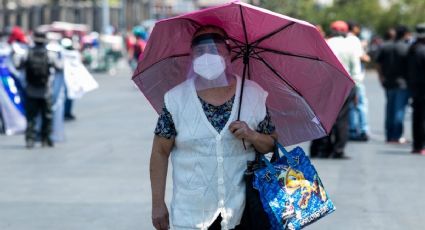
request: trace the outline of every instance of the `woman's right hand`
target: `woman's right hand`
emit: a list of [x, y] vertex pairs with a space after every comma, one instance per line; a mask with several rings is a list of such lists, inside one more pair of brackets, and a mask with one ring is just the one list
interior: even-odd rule
[[166, 185], [166, 181], [168, 165], [169, 157], [174, 144], [174, 139], [168, 139], [155, 135], [153, 142], [152, 149], [150, 164], [150, 174], [152, 193], [152, 222], [156, 230], [167, 230], [170, 228], [169, 219], [169, 215], [167, 207], [164, 201]]
[[157, 205], [153, 205], [152, 210], [152, 222], [155, 229], [160, 230], [166, 230], [170, 229], [169, 224], [169, 215], [167, 207], [164, 201], [161, 204]]

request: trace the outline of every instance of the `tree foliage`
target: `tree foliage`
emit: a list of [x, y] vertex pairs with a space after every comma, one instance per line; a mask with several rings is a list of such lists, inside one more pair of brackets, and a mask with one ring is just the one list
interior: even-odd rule
[[332, 21], [339, 20], [351, 20], [382, 34], [390, 27], [401, 24], [410, 26], [412, 28], [417, 24], [425, 21], [425, 0], [392, 0], [386, 8], [380, 4], [380, 0], [334, 0], [334, 4], [327, 6], [318, 4], [316, 0], [262, 0], [261, 6], [270, 10], [293, 17], [308, 21], [314, 24], [320, 24], [326, 29]]

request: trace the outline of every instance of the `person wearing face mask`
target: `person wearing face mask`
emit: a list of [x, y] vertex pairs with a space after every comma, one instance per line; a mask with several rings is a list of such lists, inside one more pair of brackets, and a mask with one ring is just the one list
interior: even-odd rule
[[[167, 92], [164, 97], [164, 106], [157, 123], [150, 160], [150, 173], [152, 192], [152, 222], [156, 229], [244, 229], [245, 184], [243, 178], [246, 162], [255, 158], [255, 152], [266, 153], [272, 151], [277, 134], [266, 106], [267, 92], [254, 82], [246, 79], [242, 87], [242, 79], [232, 71], [230, 48], [226, 38], [226, 33], [223, 29], [213, 26], [202, 26], [194, 33], [191, 45], [191, 66], [188, 71], [186, 80]], [[170, 155], [173, 168], [173, 197], [169, 211], [164, 200], [168, 165]]]

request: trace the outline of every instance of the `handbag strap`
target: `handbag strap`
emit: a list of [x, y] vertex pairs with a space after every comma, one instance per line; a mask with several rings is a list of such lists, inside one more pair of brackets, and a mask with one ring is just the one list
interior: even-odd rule
[[279, 150], [282, 151], [283, 155], [286, 156], [288, 164], [292, 166], [296, 166], [298, 164], [293, 157], [293, 155], [289, 154], [289, 153], [284, 147], [284, 146], [277, 142], [276, 145]]
[[[271, 162], [273, 162], [279, 159], [280, 157], [279, 153], [279, 149], [277, 140], [273, 137], [272, 138], [274, 142], [273, 153], [271, 160]], [[261, 153], [260, 153], [257, 151], [256, 150], [255, 158], [255, 162], [259, 162], [259, 163], [263, 161], [262, 155], [263, 156], [265, 155]]]
[[[287, 150], [279, 143], [275, 140], [275, 146], [273, 154], [273, 157], [278, 157], [277, 159], [281, 158], [279, 156], [279, 150], [282, 151], [283, 155], [286, 157], [287, 161], [290, 166], [294, 166], [298, 164], [297, 163], [291, 156]], [[270, 172], [274, 175], [278, 174], [277, 173], [274, 167], [270, 161], [266, 158], [264, 154], [261, 154], [261, 159], [266, 165], [266, 166]], [[257, 154], [258, 156], [258, 153]]]
[[262, 162], [263, 161], [266, 165], [266, 166], [268, 169], [272, 174], [272, 175], [276, 175], [277, 173], [274, 167], [268, 159], [263, 155], [261, 155]]

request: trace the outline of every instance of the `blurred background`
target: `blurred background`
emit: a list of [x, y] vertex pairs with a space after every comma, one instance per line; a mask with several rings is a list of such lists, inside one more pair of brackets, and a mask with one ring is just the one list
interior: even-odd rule
[[[200, 9], [228, 2], [223, 0], [0, 0], [0, 167], [0, 230], [51, 230], [90, 230], [153, 229], [151, 222], [151, 193], [149, 175], [149, 163], [151, 147], [158, 115], [131, 79], [156, 21]], [[378, 63], [391, 55], [378, 55], [384, 44], [394, 45], [397, 39], [407, 47], [416, 43], [417, 35], [425, 36], [425, 24], [420, 33], [415, 33], [415, 25], [425, 22], [425, 0], [246, 0], [245, 2], [313, 23], [327, 40], [336, 35], [332, 25], [335, 21], [348, 21], [351, 29], [346, 25], [344, 36], [358, 37], [359, 48], [355, 48], [362, 56], [362, 80], [356, 83], [362, 84], [367, 94], [363, 109], [368, 109], [368, 129], [364, 136], [350, 138], [345, 151], [346, 159], [338, 160], [317, 156], [312, 160], [330, 196], [338, 209], [335, 213], [313, 225], [310, 229], [325, 230], [358, 229], [423, 230], [425, 225], [425, 189], [423, 185], [425, 170], [425, 149], [412, 150], [413, 107], [411, 98], [399, 107], [403, 114], [399, 122], [405, 125], [397, 140], [386, 137], [385, 119], [391, 112], [386, 111], [388, 96], [375, 68]], [[30, 152], [26, 147], [24, 135], [27, 126], [24, 105], [26, 90], [25, 72], [21, 64], [35, 43], [36, 31], [45, 34], [46, 48], [60, 64], [50, 71], [53, 80], [51, 97], [53, 118], [51, 137], [55, 148], [38, 148], [38, 142]], [[76, 75], [85, 76], [81, 83], [92, 86], [78, 97], [70, 95], [71, 84], [65, 79]], [[169, 203], [172, 188], [171, 179], [168, 175], [166, 199]], [[309, 143], [301, 143], [304, 150], [309, 153]]]
[[[65, 21], [70, 23], [83, 24], [87, 25], [89, 30], [100, 32], [109, 32], [109, 26], [122, 31], [141, 24], [152, 25], [152, 20], [160, 19], [227, 2], [227, 0], [98, 0], [1, 0], [0, 9], [0, 27], [18, 25], [24, 29], [31, 31], [41, 25], [49, 24], [55, 21]], [[423, 0], [305, 0], [301, 1], [293, 0], [245, 0], [245, 2], [308, 21], [324, 25], [325, 29], [334, 19], [346, 20], [355, 18], [357, 22], [377, 33], [384, 33], [387, 28], [396, 24], [404, 24], [413, 26], [423, 20], [425, 8]]]

